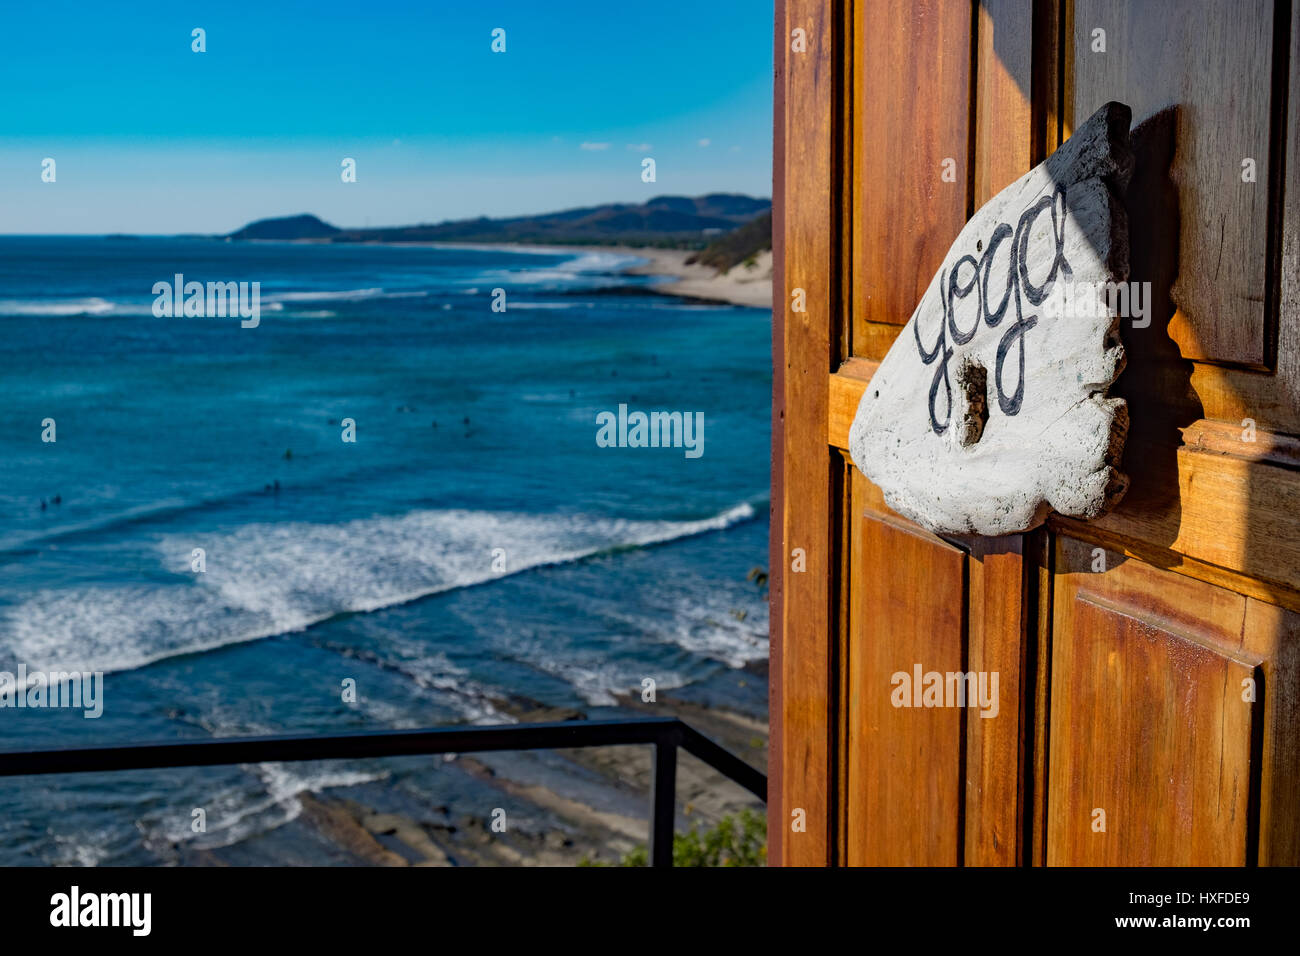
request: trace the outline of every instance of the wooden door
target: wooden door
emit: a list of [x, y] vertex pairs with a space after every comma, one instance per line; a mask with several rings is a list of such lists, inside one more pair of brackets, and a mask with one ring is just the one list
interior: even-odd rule
[[[774, 396], [771, 859], [787, 864], [1198, 865], [1300, 864], [1300, 180], [1300, 22], [1286, 0], [1065, 0], [783, 1], [777, 7], [776, 51]], [[938, 538], [892, 512], [843, 450], [860, 395], [967, 218], [1055, 148], [1108, 99], [1131, 105], [1137, 168], [1128, 195], [1132, 281], [1151, 283], [1150, 321], [1122, 324], [1128, 366], [1112, 391], [1127, 399], [1132, 423], [1124, 458], [1131, 489], [1116, 511], [1092, 523], [1055, 517], [1036, 531], [1002, 538]], [[898, 674], [997, 674], [997, 707], [900, 705]]]

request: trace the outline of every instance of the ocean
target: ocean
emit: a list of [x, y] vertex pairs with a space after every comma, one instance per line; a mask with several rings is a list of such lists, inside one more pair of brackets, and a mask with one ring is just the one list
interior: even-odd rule
[[[690, 302], [645, 291], [652, 278], [624, 274], [633, 257], [607, 252], [244, 243], [177, 238], [0, 237], [0, 671], [103, 671], [102, 717], [70, 709], [0, 707], [0, 750], [275, 733], [333, 732], [513, 720], [509, 700], [609, 717], [648, 680], [677, 697], [766, 719], [766, 680], [736, 680], [768, 656], [766, 598], [747, 573], [767, 564], [771, 362], [769, 317], [763, 310]], [[0, 780], [0, 864], [147, 864], [185, 862], [193, 852], [225, 847], [229, 862], [340, 862], [331, 848], [292, 828], [304, 794], [343, 788], [412, 806], [490, 803], [472, 779], [409, 759], [208, 768], [202, 770]], [[201, 282], [260, 282], [260, 324], [244, 329], [238, 317], [156, 317], [154, 285], [179, 275]], [[677, 447], [601, 447], [596, 416], [620, 409], [702, 414], [701, 455]], [[598, 788], [538, 754], [519, 772], [576, 792]], [[587, 793], [594, 803], [618, 803], [619, 794]]]

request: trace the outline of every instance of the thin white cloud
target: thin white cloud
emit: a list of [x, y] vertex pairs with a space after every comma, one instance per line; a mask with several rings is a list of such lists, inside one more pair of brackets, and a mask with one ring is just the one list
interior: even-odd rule
[[580, 149], [590, 151], [600, 151], [608, 149], [611, 143], [606, 142], [584, 142], [580, 144]]
[[703, 138], [698, 141], [698, 146], [702, 148], [708, 148], [711, 144], [711, 140], [707, 138]]
[[627, 144], [627, 151], [649, 152], [653, 148], [651, 144], [647, 143], [643, 143], [639, 144]]

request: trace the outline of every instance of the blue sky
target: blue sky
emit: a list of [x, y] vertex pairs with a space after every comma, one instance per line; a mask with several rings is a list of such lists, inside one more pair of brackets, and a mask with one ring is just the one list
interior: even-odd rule
[[[608, 201], [641, 201], [655, 195], [723, 191], [771, 195], [772, 1], [763, 0], [513, 0], [310, 2], [6, 2], [0, 16], [0, 233], [225, 232], [256, 218], [309, 212], [342, 226], [395, 225], [475, 216], [524, 214]], [[357, 183], [340, 182], [342, 158], [356, 159]], [[207, 53], [191, 52], [191, 29], [205, 28]], [[655, 158], [657, 182], [641, 182], [641, 160]], [[492, 29], [506, 30], [506, 53], [491, 52]], [[41, 182], [42, 159], [56, 160], [56, 183]]]

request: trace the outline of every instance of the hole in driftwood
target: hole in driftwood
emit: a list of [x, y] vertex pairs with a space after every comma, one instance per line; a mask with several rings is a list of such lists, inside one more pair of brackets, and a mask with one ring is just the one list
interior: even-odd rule
[[974, 359], [968, 357], [963, 360], [956, 373], [956, 384], [962, 405], [961, 416], [957, 423], [956, 436], [959, 445], [963, 447], [972, 446], [980, 440], [988, 419], [987, 370]]

